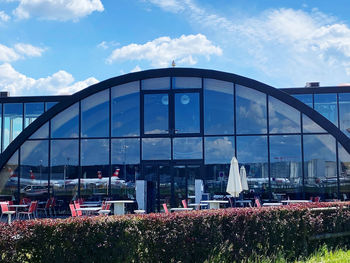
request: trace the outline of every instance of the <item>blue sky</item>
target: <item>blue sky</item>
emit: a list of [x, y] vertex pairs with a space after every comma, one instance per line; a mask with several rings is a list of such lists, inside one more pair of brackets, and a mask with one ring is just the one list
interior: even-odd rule
[[11, 95], [29, 95], [70, 94], [97, 82], [116, 76], [135, 71], [163, 67], [169, 67], [174, 59], [178, 67], [193, 67], [215, 69], [234, 73], [255, 79], [276, 87], [302, 87], [309, 81], [320, 81], [322, 86], [337, 85], [350, 82], [350, 0], [312, 0], [308, 1], [288, 0], [217, 0], [213, 1], [197, 0], [0, 0], [0, 89], [10, 91]]

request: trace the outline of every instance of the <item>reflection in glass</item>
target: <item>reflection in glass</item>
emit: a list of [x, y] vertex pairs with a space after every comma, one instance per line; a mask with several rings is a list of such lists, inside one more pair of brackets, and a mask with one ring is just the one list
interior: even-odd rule
[[337, 126], [338, 126], [338, 122], [337, 103], [337, 94], [333, 93], [334, 94], [314, 94], [314, 109], [317, 111]]
[[238, 85], [236, 85], [236, 108], [237, 122], [236, 122], [238, 134], [265, 134], [267, 131], [267, 121], [266, 94], [260, 92], [249, 88]]
[[18, 162], [18, 151], [16, 151], [2, 169], [0, 173], [0, 190], [1, 200], [4, 201], [8, 201], [16, 199], [14, 198], [18, 199], [18, 179], [19, 175]]
[[175, 96], [175, 133], [200, 133], [200, 120], [199, 97], [199, 93], [176, 93]]
[[272, 194], [277, 200], [281, 199], [277, 196], [275, 197], [274, 195], [279, 194], [285, 194], [284, 198], [290, 197], [291, 198], [297, 199], [296, 196], [291, 196], [291, 194], [298, 194], [298, 198], [301, 198], [302, 186], [302, 173], [301, 150], [301, 137], [298, 135], [285, 135], [281, 136], [270, 136], [270, 164], [271, 162], [270, 170], [271, 182]]
[[44, 111], [44, 103], [26, 103], [24, 104], [25, 116], [25, 128], [40, 116]]
[[273, 97], [269, 96], [269, 117], [270, 133], [300, 133], [300, 112], [294, 108], [288, 105]]
[[182, 207], [182, 200], [187, 200], [187, 189], [186, 170], [186, 166], [184, 165], [177, 165], [175, 166], [174, 167], [174, 179], [173, 177], [174, 183], [174, 204], [172, 204], [172, 207]]
[[339, 168], [339, 175], [340, 191], [341, 195], [340, 198], [345, 200], [349, 198], [350, 198], [350, 155], [343, 147], [339, 142], [338, 144], [338, 148]]
[[49, 137], [49, 122], [46, 122], [45, 124], [40, 127], [37, 131], [30, 136], [30, 139], [45, 139]]
[[48, 140], [36, 140], [34, 141], [27, 141], [21, 146], [20, 151], [20, 157], [21, 173], [20, 186], [21, 188], [20, 193], [21, 197], [31, 197], [33, 198], [46, 197], [48, 191], [47, 187], [48, 183], [48, 174], [49, 170], [48, 165]]
[[140, 132], [140, 103], [139, 82], [137, 81], [118, 86], [112, 88], [111, 94], [112, 98], [112, 136], [118, 136], [116, 137], [127, 136], [139, 136]]
[[142, 80], [142, 84], [141, 85], [143, 90], [160, 90], [164, 89], [166, 90], [170, 89], [170, 77], [163, 77], [161, 78], [155, 78]]
[[4, 133], [3, 146], [3, 150], [5, 150], [8, 145], [20, 134], [23, 128], [23, 112], [22, 103], [10, 103], [6, 104], [3, 104], [4, 108], [3, 119], [4, 117], [4, 128], [3, 135]]
[[234, 108], [233, 87], [233, 83], [210, 79], [204, 79], [204, 128], [205, 134], [234, 134]]
[[340, 128], [349, 138], [350, 136], [350, 93], [340, 93], [339, 96], [339, 108], [340, 124]]
[[173, 83], [173, 89], [200, 89], [202, 86], [202, 80], [201, 78], [189, 77], [175, 77], [172, 79]]
[[80, 181], [80, 192], [81, 196], [97, 198], [108, 195], [109, 185], [109, 139], [85, 139], [81, 141], [81, 155], [82, 175]]
[[109, 137], [109, 91], [108, 89], [97, 93], [86, 98], [81, 101], [81, 129], [82, 137]]
[[47, 111], [59, 102], [46, 102], [45, 104], [46, 110], [44, 111]]
[[205, 172], [204, 183], [207, 194], [208, 192], [212, 196], [216, 194], [222, 194], [226, 195], [226, 188], [228, 180], [230, 166], [230, 162], [226, 164], [215, 164], [205, 165]]
[[168, 113], [168, 94], [144, 94], [144, 134], [169, 134]]
[[313, 101], [312, 94], [294, 94], [290, 95], [292, 96], [299, 100], [308, 106], [312, 108], [313, 108]]
[[335, 140], [331, 135], [304, 135], [303, 139], [304, 143], [304, 173], [305, 177], [304, 181], [307, 198], [311, 196], [319, 195], [321, 194], [322, 199], [329, 199], [334, 198], [333, 193], [337, 193], [336, 157]]
[[145, 160], [169, 160], [171, 159], [170, 146], [170, 139], [168, 138], [143, 138], [142, 141], [142, 159]]
[[225, 136], [227, 137], [205, 137], [204, 145], [205, 149], [205, 164], [229, 164], [231, 160], [234, 155], [234, 137], [230, 136]]
[[79, 144], [78, 140], [51, 140], [51, 175], [50, 182], [53, 188], [53, 193], [55, 197], [59, 199], [64, 201], [64, 206], [68, 211], [68, 205], [73, 197], [77, 195], [78, 187], [79, 156]]
[[249, 190], [250, 190], [263, 195], [263, 198], [268, 198], [268, 167], [267, 144], [267, 136], [237, 136], [237, 160], [240, 165], [244, 165], [246, 170]]
[[77, 138], [79, 134], [79, 103], [76, 103], [71, 106], [58, 114], [54, 117], [52, 118], [51, 123], [51, 137], [54, 138]]
[[303, 123], [303, 132], [306, 133], [326, 133], [326, 131], [317, 124], [307, 116], [303, 114], [302, 113]]
[[174, 138], [173, 143], [173, 155], [174, 159], [202, 159], [202, 138]]

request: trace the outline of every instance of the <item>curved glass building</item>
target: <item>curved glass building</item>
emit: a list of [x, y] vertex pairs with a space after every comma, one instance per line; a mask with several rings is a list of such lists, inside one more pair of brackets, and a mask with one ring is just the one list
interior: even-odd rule
[[181, 200], [194, 195], [196, 179], [203, 179], [204, 191], [212, 195], [225, 193], [230, 161], [233, 156], [237, 157], [239, 164], [246, 168], [249, 188], [245, 195], [259, 195], [266, 199], [274, 199], [279, 196], [301, 199], [319, 195], [324, 199], [342, 198], [350, 194], [350, 142], [348, 137], [350, 124], [350, 90], [337, 88], [284, 89], [280, 90], [254, 80], [232, 74], [210, 70], [182, 68], [168, 68], [133, 73], [106, 80], [70, 96], [61, 97], [1, 98], [1, 143], [3, 151], [0, 160], [0, 199], [25, 197], [46, 199], [48, 195], [57, 197], [65, 207], [75, 197], [96, 198], [135, 199], [135, 180], [144, 180], [148, 182], [153, 211], [158, 211], [162, 202], [178, 206]]

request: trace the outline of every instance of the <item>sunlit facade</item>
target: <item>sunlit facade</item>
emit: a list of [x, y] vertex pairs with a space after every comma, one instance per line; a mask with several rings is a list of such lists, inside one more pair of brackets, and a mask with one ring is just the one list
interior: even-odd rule
[[[2, 106], [2, 143], [4, 151], [1, 156], [0, 195], [4, 198], [19, 198], [24, 197], [46, 199], [48, 195], [57, 197], [65, 207], [75, 197], [94, 198], [135, 199], [135, 180], [147, 180], [152, 188], [153, 199], [152, 210], [159, 211], [161, 203], [167, 203], [174, 207], [180, 205], [181, 200], [195, 195], [195, 179], [203, 179], [204, 191], [212, 196], [225, 193], [231, 157], [236, 156], [240, 165], [244, 165], [247, 172], [249, 190], [243, 194], [247, 197], [260, 196], [264, 199], [273, 199], [282, 197], [301, 198], [320, 196], [324, 199], [342, 198], [343, 194], [350, 195], [350, 157], [349, 153], [350, 101], [350, 91], [335, 88], [327, 93], [318, 93], [323, 88], [311, 89], [309, 95], [307, 89], [290, 89], [282, 91], [253, 80], [231, 74], [208, 70], [172, 68], [140, 72], [118, 77], [99, 83], [71, 96], [57, 98], [57, 104], [49, 110], [43, 101], [37, 108], [25, 101], [10, 104], [3, 97]], [[26, 115], [30, 107], [38, 114]], [[16, 112], [21, 107], [20, 112], [11, 118], [9, 112]]]

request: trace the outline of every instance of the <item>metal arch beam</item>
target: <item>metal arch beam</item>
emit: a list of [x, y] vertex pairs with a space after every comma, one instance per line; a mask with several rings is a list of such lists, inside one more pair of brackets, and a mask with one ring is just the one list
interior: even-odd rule
[[250, 88], [254, 89], [261, 92], [274, 97], [296, 109], [306, 115], [335, 138], [344, 148], [350, 154], [350, 139], [339, 129], [331, 122], [319, 113], [288, 94], [280, 90], [255, 80], [234, 74], [213, 70], [190, 68], [166, 68], [160, 69], [148, 70], [124, 75], [108, 79], [93, 85], [72, 95], [67, 97], [43, 114], [27, 127], [21, 133], [6, 149], [0, 156], [0, 165], [1, 169], [20, 146], [37, 130], [44, 124], [56, 115], [75, 103], [93, 94], [111, 87], [135, 81], [139, 81], [144, 79], [166, 77], [189, 77], [210, 78], [230, 82]]

